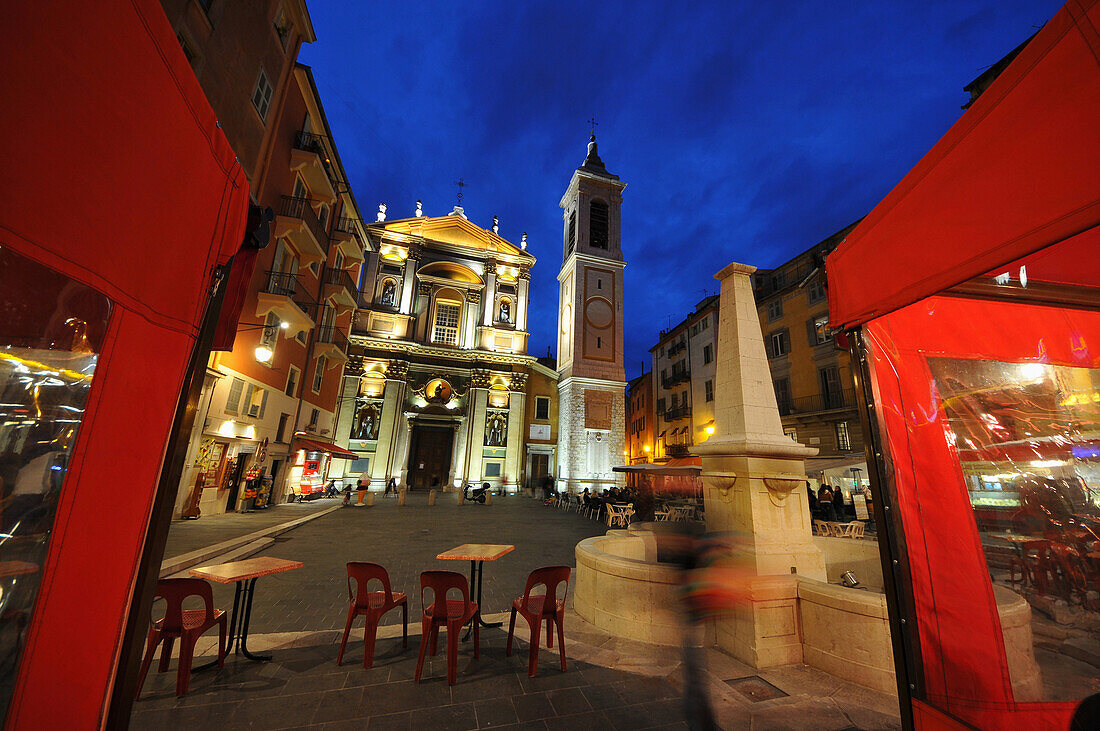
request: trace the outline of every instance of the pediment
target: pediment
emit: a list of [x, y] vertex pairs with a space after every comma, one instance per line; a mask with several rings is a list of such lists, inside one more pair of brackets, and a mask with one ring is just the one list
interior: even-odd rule
[[412, 236], [418, 236], [431, 241], [519, 257], [531, 257], [527, 253], [491, 231], [481, 228], [464, 217], [456, 215], [409, 218], [375, 225], [371, 228], [382, 227], [385, 231]]

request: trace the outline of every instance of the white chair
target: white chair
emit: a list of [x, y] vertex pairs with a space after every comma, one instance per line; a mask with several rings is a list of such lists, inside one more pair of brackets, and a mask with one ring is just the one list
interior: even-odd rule
[[813, 520], [813, 526], [815, 534], [821, 536], [826, 536], [830, 535], [829, 527], [827, 522], [822, 520]]
[[654, 518], [655, 522], [661, 522], [668, 521], [670, 516], [670, 510], [666, 507], [662, 507], [654, 509]]

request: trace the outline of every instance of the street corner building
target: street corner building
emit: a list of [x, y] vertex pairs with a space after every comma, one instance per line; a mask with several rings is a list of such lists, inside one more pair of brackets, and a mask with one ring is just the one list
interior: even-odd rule
[[360, 457], [345, 466], [344, 481], [362, 479], [374, 491], [382, 491], [391, 480], [412, 490], [459, 488], [468, 483], [486, 483], [510, 493], [540, 482], [554, 465], [557, 374], [549, 361], [527, 354], [530, 271], [536, 259], [526, 251], [526, 233], [518, 246], [500, 237], [495, 219], [491, 231], [470, 222], [460, 206], [444, 216], [426, 216], [419, 201], [413, 216], [387, 221], [383, 204], [375, 222], [365, 227], [370, 249], [363, 271], [359, 304], [351, 334], [350, 362], [342, 388], [336, 440]]

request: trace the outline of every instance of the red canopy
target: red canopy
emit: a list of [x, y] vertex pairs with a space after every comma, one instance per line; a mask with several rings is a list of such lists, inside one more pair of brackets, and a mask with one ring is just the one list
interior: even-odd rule
[[359, 455], [341, 447], [333, 443], [315, 439], [297, 437], [297, 441], [298, 448], [312, 451], [329, 453], [334, 458], [355, 460], [359, 459]]
[[1100, 7], [1095, 0], [1071, 0], [1042, 28], [1020, 54], [910, 172], [828, 258], [830, 320], [835, 328], [849, 328], [944, 290], [1100, 224], [1100, 33]]
[[[39, 590], [6, 722], [8, 728], [100, 727], [104, 722], [168, 436], [208, 299], [213, 266], [228, 260], [241, 242], [249, 197], [247, 182], [157, 0], [105, 0], [93, 3], [17, 2], [4, 4], [6, 39], [0, 46], [0, 99], [4, 99], [0, 151], [8, 176], [4, 195], [0, 197], [0, 245], [106, 295], [112, 302], [107, 332], [61, 492]], [[42, 296], [28, 283], [2, 295], [17, 301]]]

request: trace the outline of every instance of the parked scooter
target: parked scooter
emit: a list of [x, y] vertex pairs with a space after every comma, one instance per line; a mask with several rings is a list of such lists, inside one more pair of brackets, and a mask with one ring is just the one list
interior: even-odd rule
[[467, 484], [464, 489], [464, 501], [468, 502], [473, 501], [483, 504], [486, 503], [486, 496], [490, 489], [490, 483], [484, 482], [480, 488], [475, 487], [471, 492], [472, 483]]

